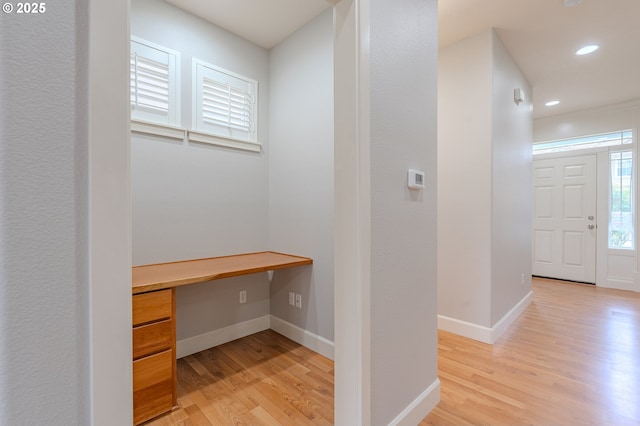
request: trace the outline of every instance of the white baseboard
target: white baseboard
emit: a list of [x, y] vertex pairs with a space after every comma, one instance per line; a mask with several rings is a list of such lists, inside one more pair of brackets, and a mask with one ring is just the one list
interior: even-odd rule
[[491, 344], [495, 343], [499, 338], [511, 325], [522, 313], [529, 305], [532, 301], [533, 297], [533, 292], [531, 291], [517, 304], [500, 320], [492, 327], [491, 332]]
[[604, 288], [617, 289], [622, 290], [633, 291], [637, 292], [640, 291], [640, 284], [638, 284], [638, 279], [636, 276], [634, 281], [621, 279], [610, 278], [606, 279], [604, 283], [597, 283], [598, 286]]
[[528, 306], [531, 302], [533, 293], [530, 291], [527, 295], [510, 310], [494, 327], [490, 328], [476, 324], [460, 320], [442, 315], [438, 315], [438, 328], [445, 331], [453, 333], [485, 343], [491, 344], [495, 343], [498, 339], [509, 327]]
[[292, 340], [324, 356], [334, 361], [334, 342], [303, 329], [295, 325], [274, 316], [270, 316], [270, 328], [275, 331]]
[[438, 378], [431, 385], [408, 406], [393, 420], [389, 424], [389, 426], [414, 426], [420, 423], [440, 401], [440, 382]]
[[266, 330], [270, 328], [270, 315], [266, 315], [261, 317], [239, 323], [209, 332], [181, 340], [176, 342], [176, 357], [181, 358], [201, 351], [216, 346], [262, 331]]
[[482, 342], [491, 344], [491, 329], [487, 327], [464, 321], [442, 315], [438, 315], [438, 329], [456, 334]]
[[334, 360], [334, 343], [322, 337], [294, 325], [274, 316], [268, 315], [236, 324], [178, 341], [176, 344], [176, 357], [180, 358], [262, 331], [266, 330], [270, 328], [288, 338], [330, 359]]

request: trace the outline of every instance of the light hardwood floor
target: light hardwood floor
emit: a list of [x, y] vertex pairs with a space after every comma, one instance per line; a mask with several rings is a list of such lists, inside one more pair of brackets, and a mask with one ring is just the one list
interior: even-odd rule
[[[419, 426], [509, 425], [574, 426], [602, 425], [621, 426], [640, 425], [640, 294], [550, 280], [534, 279], [533, 302], [495, 345], [489, 345], [444, 332], [439, 332], [439, 375], [441, 382], [441, 402]], [[328, 425], [333, 423], [333, 362], [271, 331], [266, 331], [178, 360], [178, 402], [181, 409], [147, 424], [155, 426], [182, 425]]]
[[640, 425], [640, 293], [603, 289], [598, 287], [550, 280], [534, 279], [533, 302], [503, 336], [492, 346], [444, 332], [439, 332], [439, 375], [441, 382], [441, 402], [419, 426], [472, 425], [523, 425], [566, 426], [609, 425], [613, 426]]
[[237, 426], [282, 425], [333, 425], [333, 362], [326, 358], [270, 330], [268, 330], [179, 359], [177, 363], [178, 375], [178, 410], [145, 424], [156, 426], [181, 425], [205, 426], [210, 425], [220, 426], [231, 425]]

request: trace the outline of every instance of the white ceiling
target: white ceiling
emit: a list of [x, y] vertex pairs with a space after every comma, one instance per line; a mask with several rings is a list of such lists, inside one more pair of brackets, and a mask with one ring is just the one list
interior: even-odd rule
[[330, 0], [189, 0], [166, 0], [176, 6], [202, 18], [267, 49], [271, 48], [281, 42], [288, 36], [332, 5]]
[[[507, 48], [532, 86], [534, 93], [534, 118], [618, 103], [640, 98], [640, 0], [586, 0], [575, 6], [565, 8], [563, 0], [439, 0], [439, 29], [440, 47], [445, 46], [493, 26]], [[598, 44], [601, 48], [591, 55], [579, 57], [574, 54], [577, 49], [588, 44]], [[562, 103], [554, 107], [545, 107], [543, 103], [556, 98]]]
[[[534, 118], [640, 99], [640, 0], [585, 0], [576, 6], [566, 7], [563, 0], [440, 0], [438, 4], [439, 12], [439, 45], [443, 47], [493, 27], [496, 31], [532, 86], [534, 93]], [[167, 1], [266, 48], [271, 48], [335, 2], [330, 0], [171, 0]], [[594, 54], [581, 57], [575, 55], [576, 50], [586, 44], [597, 44], [602, 47]], [[561, 103], [554, 107], [545, 107], [544, 102], [557, 98]]]

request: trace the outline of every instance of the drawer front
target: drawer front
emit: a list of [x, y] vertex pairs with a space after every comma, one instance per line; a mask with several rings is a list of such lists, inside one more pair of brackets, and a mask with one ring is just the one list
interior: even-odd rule
[[163, 319], [170, 318], [173, 312], [172, 290], [169, 289], [133, 295], [133, 326], [140, 324]]
[[174, 380], [173, 375], [175, 362], [172, 350], [170, 350], [137, 360], [133, 362], [133, 391], [134, 423], [137, 424], [169, 411], [173, 408], [174, 402]]
[[163, 351], [172, 348], [173, 340], [173, 320], [164, 320], [162, 321], [140, 326], [133, 328], [133, 358], [134, 360], [145, 356]]

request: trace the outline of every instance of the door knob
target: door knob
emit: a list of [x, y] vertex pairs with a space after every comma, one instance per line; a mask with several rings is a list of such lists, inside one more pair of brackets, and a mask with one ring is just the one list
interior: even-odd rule
[[588, 224], [588, 229], [591, 230], [595, 229], [595, 225], [591, 224], [589, 226]]
[[596, 218], [593, 216], [588, 216], [589, 221], [590, 220], [594, 220]]

